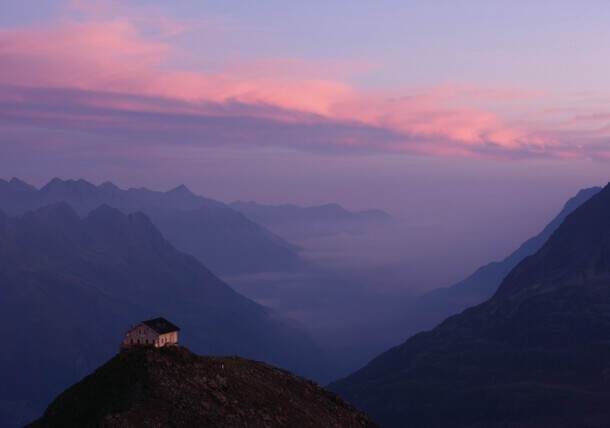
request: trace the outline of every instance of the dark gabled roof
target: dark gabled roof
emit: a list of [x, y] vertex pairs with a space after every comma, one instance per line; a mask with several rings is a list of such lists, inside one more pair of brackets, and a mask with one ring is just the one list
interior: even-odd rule
[[159, 334], [164, 334], [177, 331], [180, 331], [180, 328], [170, 322], [164, 318], [160, 317], [154, 319], [143, 321], [142, 323], [149, 327]]

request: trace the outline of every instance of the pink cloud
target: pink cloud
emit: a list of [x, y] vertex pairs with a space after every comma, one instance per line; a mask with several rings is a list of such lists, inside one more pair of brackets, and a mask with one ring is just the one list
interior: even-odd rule
[[162, 43], [144, 41], [138, 38], [133, 27], [125, 20], [102, 23], [70, 23], [58, 28], [48, 28], [32, 30], [0, 31], [0, 56], [4, 65], [0, 70], [0, 82], [7, 84], [30, 86], [69, 87], [85, 89], [138, 90], [138, 85], [147, 74], [152, 76], [151, 70], [160, 64], [168, 53], [169, 47]]
[[[401, 95], [355, 88], [340, 79], [353, 70], [361, 70], [372, 65], [335, 62], [329, 65], [320, 62], [276, 59], [244, 63], [242, 68], [233, 64], [220, 73], [209, 73], [171, 68], [172, 58], [178, 51], [170, 42], [172, 34], [181, 31], [182, 25], [163, 18], [161, 26], [165, 29], [152, 38], [143, 35], [129, 18], [99, 20], [71, 21], [53, 27], [0, 31], [0, 85], [91, 91], [91, 99], [79, 100], [79, 105], [120, 110], [208, 116], [247, 116], [292, 123], [329, 122], [348, 127], [359, 126], [385, 130], [394, 137], [380, 141], [343, 136], [331, 142], [346, 147], [365, 147], [369, 150], [413, 152], [437, 156], [486, 156], [516, 152], [568, 156], [575, 151], [558, 143], [558, 136], [541, 130], [536, 123], [509, 121], [495, 111], [494, 105], [522, 101], [542, 96], [539, 92], [497, 88], [479, 88], [462, 85], [447, 85], [431, 88], [400, 90]], [[81, 13], [96, 15], [108, 14], [109, 3], [76, 2], [71, 6]], [[1, 94], [3, 102], [19, 103], [19, 94], [7, 90]], [[95, 118], [97, 127], [105, 120], [109, 124], [120, 119], [110, 116]], [[162, 98], [177, 102], [149, 103], [147, 97]], [[48, 111], [36, 113], [48, 120], [58, 113]], [[113, 97], [100, 97], [103, 92], [117, 94]], [[140, 24], [148, 21], [140, 17]], [[138, 96], [125, 97], [118, 94]]]

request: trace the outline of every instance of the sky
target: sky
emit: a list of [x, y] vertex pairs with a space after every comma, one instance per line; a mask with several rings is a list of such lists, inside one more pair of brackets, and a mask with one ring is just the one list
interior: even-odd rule
[[414, 225], [438, 225], [439, 234], [471, 249], [471, 265], [502, 254], [539, 229], [578, 188], [607, 183], [610, 164], [610, 28], [610, 4], [604, 1], [349, 1], [168, 1], [4, 0], [0, 3], [0, 170], [3, 177], [17, 176], [39, 185], [56, 176], [164, 189], [183, 183], [199, 193], [227, 201], [239, 199], [307, 204], [338, 202], [352, 209], [380, 207]]

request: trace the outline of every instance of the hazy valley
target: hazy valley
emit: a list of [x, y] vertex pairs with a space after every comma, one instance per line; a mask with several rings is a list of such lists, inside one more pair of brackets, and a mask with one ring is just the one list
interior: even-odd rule
[[610, 2], [564, 0], [516, 2], [480, 0], [431, 2], [394, 0], [328, 2], [156, 0], [0, 0], [0, 421], [0, 428], [194, 428], [404, 428], [606, 428], [610, 426], [610, 149]]
[[[29, 344], [9, 329], [4, 332], [12, 344], [1, 373], [10, 393], [3, 397], [3, 423], [11, 425], [35, 416], [50, 398], [113, 355], [122, 330], [135, 321], [160, 314], [176, 321], [186, 330], [182, 343], [199, 353], [215, 355], [238, 355], [263, 360], [324, 383], [343, 377], [360, 368], [383, 351], [465, 309], [491, 297], [507, 274], [526, 257], [536, 253], [570, 214], [602, 189], [594, 188], [583, 190], [567, 202], [561, 212], [539, 233], [501, 261], [489, 263], [453, 286], [426, 291], [399, 285], [414, 280], [407, 269], [359, 261], [344, 242], [366, 242], [374, 235], [382, 236], [398, 226], [388, 214], [375, 213], [372, 223], [347, 210], [323, 207], [319, 212], [294, 207], [280, 212], [281, 226], [267, 219], [262, 226], [239, 212], [227, 217], [250, 227], [220, 227], [210, 221], [209, 209], [232, 213], [232, 208], [196, 195], [183, 188], [164, 193], [141, 189], [124, 191], [109, 183], [97, 187], [83, 180], [53, 180], [39, 190], [17, 179], [0, 183], [0, 205], [2, 213], [3, 299], [4, 326], [18, 321], [26, 335], [38, 339]], [[195, 258], [177, 250], [164, 237], [161, 230], [180, 231], [186, 237], [201, 224], [231, 238], [213, 260], [223, 266], [243, 256], [240, 242], [251, 240], [247, 252], [260, 255], [272, 244], [293, 254], [294, 263], [288, 272], [281, 263], [272, 271], [224, 275], [225, 283], [206, 268], [205, 255]], [[343, 259], [309, 256], [334, 238], [330, 253]], [[19, 385], [32, 385], [33, 390], [11, 383], [19, 372]], [[288, 223], [297, 232], [280, 235]], [[46, 374], [48, 365], [54, 365], [53, 375]], [[154, 213], [150, 219], [138, 209]], [[319, 235], [321, 221], [325, 233]], [[184, 242], [171, 233], [177, 243]], [[68, 308], [87, 308], [84, 312]], [[193, 221], [183, 221], [188, 214]]]

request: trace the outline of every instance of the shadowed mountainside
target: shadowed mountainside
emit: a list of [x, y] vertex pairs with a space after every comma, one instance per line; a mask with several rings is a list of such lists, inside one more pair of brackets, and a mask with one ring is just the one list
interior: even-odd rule
[[59, 203], [16, 217], [0, 214], [0, 332], [3, 339], [3, 351], [0, 356], [0, 426], [12, 426], [20, 422], [18, 414], [27, 415], [40, 410], [52, 396], [114, 354], [126, 328], [141, 319], [164, 316], [183, 328], [182, 341], [198, 352], [216, 355], [236, 354], [266, 361], [314, 378], [324, 377], [322, 358], [316, 346], [299, 327], [278, 317], [272, 312], [235, 292], [193, 257], [178, 251], [167, 241], [143, 213], [126, 215], [113, 208], [103, 205], [82, 218], [67, 204]]
[[607, 426], [610, 419], [610, 408], [606, 405], [610, 399], [610, 220], [610, 184], [570, 214], [538, 252], [526, 258], [513, 269], [490, 300], [450, 318], [431, 331], [418, 334], [373, 360], [363, 369], [332, 385], [332, 389], [370, 414], [383, 426], [436, 426], [537, 427]]
[[173, 347], [160, 349], [146, 348], [135, 348], [123, 351], [78, 383], [69, 388], [54, 400], [40, 419], [29, 426], [33, 428], [66, 426], [91, 427], [159, 426], [190, 427], [202, 426], [209, 427], [297, 427], [375, 427], [365, 415], [344, 402], [337, 396], [304, 379], [295, 376], [288, 372], [265, 364], [236, 357], [216, 358], [196, 356], [185, 348]]
[[19, 214], [54, 203], [65, 202], [72, 206], [80, 215], [84, 215], [104, 204], [114, 207], [127, 214], [138, 211], [144, 212], [175, 247], [196, 257], [215, 273], [224, 274], [275, 271], [290, 271], [300, 265], [297, 248], [223, 203], [193, 194], [183, 185], [167, 192], [152, 191], [144, 188], [123, 190], [109, 182], [96, 186], [84, 180], [63, 180], [55, 178], [39, 190], [23, 181], [14, 178], [9, 181], [0, 180], [0, 209], [11, 215]]
[[503, 260], [490, 263], [480, 268], [467, 278], [449, 287], [436, 289], [429, 292], [419, 297], [409, 304], [402, 322], [404, 338], [419, 331], [431, 328], [447, 317], [460, 312], [468, 307], [478, 304], [488, 299], [495, 293], [502, 281], [511, 270], [525, 258], [537, 252], [546, 242], [553, 233], [560, 226], [567, 216], [601, 190], [600, 186], [580, 190], [576, 195], [567, 201], [558, 215], [537, 235], [524, 242], [520, 247]]
[[[296, 314], [314, 335], [316, 339], [332, 357], [333, 369], [337, 379], [347, 375], [362, 367], [376, 355], [402, 342], [415, 333], [432, 328], [446, 318], [487, 299], [496, 291], [502, 280], [511, 269], [524, 258], [536, 252], [569, 214], [601, 189], [596, 187], [581, 190], [566, 202], [558, 214], [552, 218], [540, 233], [527, 241], [505, 259], [485, 265], [469, 277], [451, 287], [437, 289], [418, 296], [384, 292], [379, 289], [382, 284], [394, 281], [398, 290], [409, 277], [410, 272], [401, 268], [394, 272], [390, 269], [366, 269], [354, 267], [339, 271], [310, 271], [301, 275], [251, 275], [227, 279], [237, 290], [261, 303], [272, 305], [280, 312], [291, 315]], [[366, 247], [366, 239], [353, 244], [361, 248]], [[307, 248], [303, 254], [307, 258]]]

